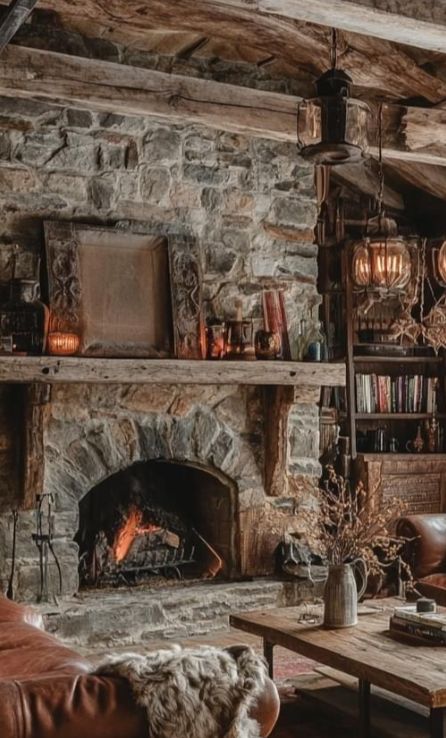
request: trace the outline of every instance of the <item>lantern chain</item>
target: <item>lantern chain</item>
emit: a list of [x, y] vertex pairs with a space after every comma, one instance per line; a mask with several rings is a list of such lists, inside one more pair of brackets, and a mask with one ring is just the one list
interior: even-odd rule
[[379, 163], [378, 172], [378, 191], [377, 195], [378, 213], [379, 222], [381, 225], [381, 219], [383, 215], [384, 184], [384, 176], [382, 156], [382, 105], [380, 102], [378, 113], [378, 165]]
[[337, 65], [337, 59], [338, 55], [337, 46], [337, 32], [336, 28], [331, 28], [331, 36], [330, 57], [331, 69], [336, 69]]
[[421, 272], [420, 295], [420, 324], [422, 324], [424, 320], [425, 287], [426, 267], [426, 249], [427, 239], [423, 238], [422, 242], [421, 257], [422, 264], [421, 265]]

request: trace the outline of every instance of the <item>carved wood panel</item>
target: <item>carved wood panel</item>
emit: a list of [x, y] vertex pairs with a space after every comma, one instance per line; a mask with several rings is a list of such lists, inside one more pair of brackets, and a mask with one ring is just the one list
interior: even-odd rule
[[201, 269], [197, 245], [194, 240], [186, 237], [175, 236], [169, 238], [169, 255], [173, 318], [175, 355], [181, 359], [203, 359], [205, 355], [205, 337], [202, 308], [202, 280]]

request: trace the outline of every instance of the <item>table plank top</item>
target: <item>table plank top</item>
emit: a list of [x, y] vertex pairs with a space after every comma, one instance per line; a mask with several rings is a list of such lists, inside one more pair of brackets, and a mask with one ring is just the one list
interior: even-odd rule
[[325, 629], [319, 625], [310, 625], [299, 621], [302, 617], [302, 607], [290, 607], [236, 614], [230, 617], [230, 624], [234, 627], [259, 636], [274, 644], [279, 645], [326, 665], [334, 668], [428, 707], [446, 707], [446, 647], [412, 645], [393, 638], [388, 633], [389, 617], [395, 606], [402, 605], [403, 601], [384, 600], [371, 604], [376, 610], [372, 613], [359, 615], [357, 626], [341, 629]]

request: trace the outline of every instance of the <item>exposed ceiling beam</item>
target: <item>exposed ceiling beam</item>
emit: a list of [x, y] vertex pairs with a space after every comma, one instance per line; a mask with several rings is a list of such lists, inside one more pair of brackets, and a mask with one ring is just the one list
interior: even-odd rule
[[39, 0], [12, 0], [3, 19], [0, 23], [0, 52], [6, 47], [26, 20]]
[[[72, 0], [41, 0], [40, 6], [55, 11], [70, 28], [75, 28], [88, 35], [100, 35], [113, 28], [115, 40], [123, 33], [129, 44], [132, 37], [136, 46], [149, 29], [169, 29], [200, 33], [204, 36], [220, 38], [262, 49], [266, 56], [273, 55], [291, 64], [303, 66], [316, 75], [329, 65], [329, 34], [327, 28], [303, 22], [283, 14], [265, 12], [258, 5], [267, 0], [177, 0], [170, 2], [163, 0]], [[346, 33], [341, 55], [342, 66], [351, 74], [356, 85], [377, 91], [380, 95], [395, 98], [423, 97], [430, 102], [437, 103], [446, 98], [446, 83], [423, 70], [403, 51], [384, 40]], [[324, 3], [332, 10], [327, 24], [332, 25], [336, 18], [331, 0]], [[310, 8], [314, 0], [305, 0]], [[292, 0], [286, 0], [287, 4], [294, 7]], [[362, 27], [362, 35], [368, 32]]]
[[427, 192], [434, 197], [444, 201], [446, 200], [446, 168], [431, 166], [424, 164], [418, 164], [414, 165], [410, 163], [402, 161], [395, 161], [391, 163], [390, 170], [400, 181], [418, 189]]
[[[339, 28], [344, 30], [421, 48], [446, 53], [446, 4], [440, 0], [435, 3], [422, 3], [418, 0], [406, 0], [400, 4], [390, 0], [240, 0], [237, 4], [241, 7], [251, 6], [260, 12]], [[232, 5], [238, 0], [230, 0]]]
[[[0, 95], [38, 100], [46, 100], [56, 104], [73, 106], [78, 108], [119, 113], [123, 115], [154, 116], [183, 122], [200, 123], [214, 128], [282, 141], [296, 142], [296, 115], [299, 98], [282, 94], [171, 74], [125, 65], [10, 45], [0, 57]], [[411, 108], [386, 104], [383, 108], [383, 153], [385, 157], [446, 166], [446, 110]]]

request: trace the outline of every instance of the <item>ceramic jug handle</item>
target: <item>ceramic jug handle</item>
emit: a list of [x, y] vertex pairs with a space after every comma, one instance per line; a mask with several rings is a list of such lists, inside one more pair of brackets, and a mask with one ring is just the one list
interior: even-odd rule
[[361, 599], [365, 592], [367, 587], [368, 577], [368, 572], [367, 567], [365, 562], [362, 558], [358, 557], [358, 558], [351, 562], [352, 568], [357, 568], [362, 576], [363, 582], [362, 586], [358, 592], [358, 601]]

